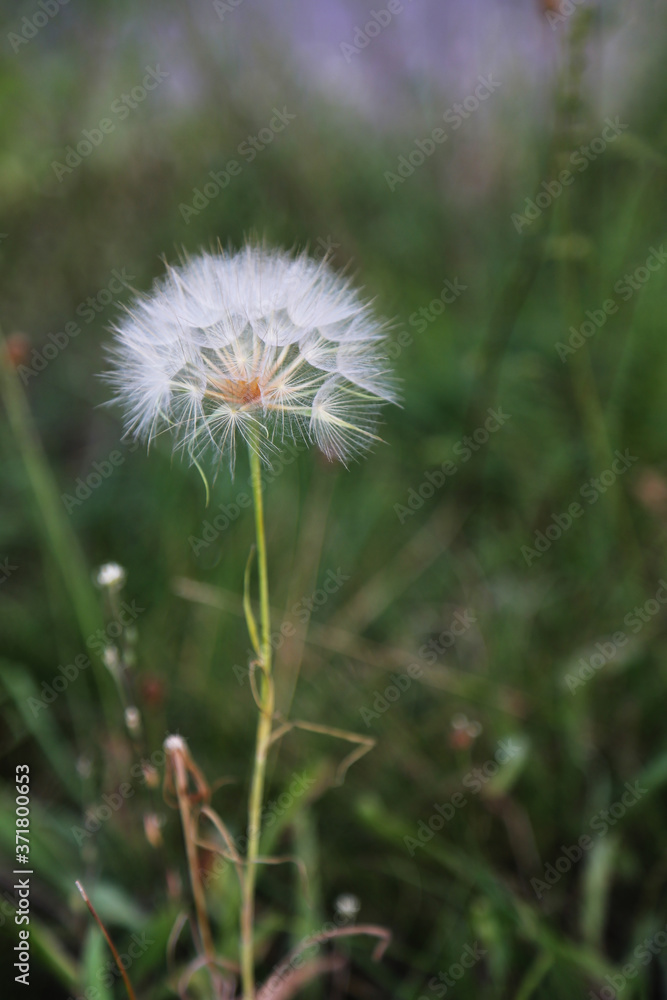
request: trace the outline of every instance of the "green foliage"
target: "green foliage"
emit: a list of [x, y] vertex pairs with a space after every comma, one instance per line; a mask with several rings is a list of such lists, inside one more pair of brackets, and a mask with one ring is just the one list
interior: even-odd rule
[[[172, 927], [191, 906], [178, 817], [136, 764], [153, 756], [161, 781], [163, 737], [178, 731], [215, 791], [212, 802], [235, 837], [242, 837], [256, 714], [249, 683], [244, 576], [253, 535], [252, 511], [236, 502], [249, 488], [249, 468], [206, 470], [208, 505], [198, 470], [183, 467], [162, 441], [148, 455], [125, 441], [98, 375], [114, 309], [102, 295], [113, 270], [125, 268], [133, 288], [146, 289], [164, 267], [159, 261], [221, 240], [237, 246], [250, 231], [287, 246], [333, 241], [333, 263], [357, 272], [382, 313], [395, 317], [393, 362], [404, 383], [404, 407], [386, 410], [385, 445], [347, 472], [307, 453], [285, 467], [265, 489], [278, 704], [285, 716], [375, 737], [377, 744], [336, 787], [333, 776], [348, 747], [319, 733], [291, 730], [270, 757], [267, 804], [276, 803], [261, 853], [301, 854], [309, 871], [310, 909], [295, 865], [266, 866], [258, 886], [258, 952], [266, 975], [287, 950], [334, 918], [336, 897], [350, 891], [361, 899], [360, 921], [390, 927], [395, 940], [379, 965], [363, 939], [340, 943], [352, 962], [335, 995], [433, 1000], [468, 944], [486, 952], [455, 986], [459, 1000], [569, 1000], [599, 989], [628, 962], [638, 968], [622, 997], [649, 997], [649, 977], [665, 984], [665, 950], [645, 964], [635, 950], [665, 928], [665, 609], [657, 595], [667, 576], [667, 340], [664, 334], [666, 266], [628, 296], [614, 288], [665, 239], [664, 59], [632, 106], [632, 127], [520, 234], [510, 220], [554, 175], [575, 134], [600, 134], [584, 88], [549, 124], [530, 125], [499, 104], [504, 149], [525, 148], [521, 169], [487, 166], [487, 186], [464, 204], [444, 182], [449, 146], [392, 193], [382, 176], [422, 127], [383, 133], [327, 99], [305, 94], [273, 55], [280, 96], [240, 94], [243, 75], [228, 52], [183, 10], [183, 46], [202, 69], [200, 90], [177, 102], [173, 79], [142, 104], [84, 163], [57, 182], [50, 162], [99, 118], [150, 58], [129, 42], [115, 63], [66, 38], [37, 38], [0, 72], [3, 117], [0, 186], [6, 206], [0, 250], [4, 335], [25, 334], [26, 366], [72, 321], [80, 329], [43, 369], [24, 380], [5, 372], [0, 553], [13, 568], [0, 585], [2, 757], [0, 853], [12, 869], [14, 766], [30, 764], [35, 988], [58, 1000], [100, 982], [110, 957], [73, 886], [81, 878], [121, 953], [143, 932], [153, 942], [128, 970], [140, 998], [174, 997], [177, 977], [193, 954], [186, 926], [174, 944]], [[92, 645], [114, 640], [114, 615], [93, 583], [93, 568], [112, 559], [128, 570], [122, 598], [142, 609], [126, 637], [131, 690], [144, 722], [140, 739], [127, 735], [118, 689]], [[299, 109], [297, 119], [187, 225], [180, 210], [278, 103]], [[206, 891], [221, 954], [236, 961], [238, 889], [231, 864]], [[92, 665], [35, 715], [30, 706], [82, 652]], [[611, 297], [619, 308], [562, 358], [557, 348]], [[330, 569], [350, 578], [302, 623], [304, 602], [318, 590]], [[118, 32], [130, 9], [99, 4], [85, 30]], [[441, 312], [430, 306], [456, 277], [469, 288]], [[510, 417], [481, 444], [473, 436], [498, 408]], [[3, 961], [11, 968], [13, 914], [4, 907]], [[444, 638], [465, 611], [475, 619], [451, 645]], [[148, 843], [143, 824], [160, 816], [158, 846]], [[645, 790], [631, 805], [617, 805], [635, 781]], [[105, 798], [123, 799], [93, 831]], [[585, 835], [592, 842], [568, 868], [567, 856]], [[297, 624], [297, 640], [279, 635], [282, 617]], [[498, 747], [514, 739], [518, 752], [501, 762]], [[123, 995], [117, 976], [98, 1000]], [[460, 716], [481, 724], [481, 735], [469, 735]], [[205, 996], [206, 979], [196, 976], [192, 996]], [[612, 476], [617, 454], [633, 461]], [[304, 794], [287, 791], [300, 774]], [[308, 996], [331, 996], [322, 982]], [[551, 885], [544, 870], [562, 863]]]

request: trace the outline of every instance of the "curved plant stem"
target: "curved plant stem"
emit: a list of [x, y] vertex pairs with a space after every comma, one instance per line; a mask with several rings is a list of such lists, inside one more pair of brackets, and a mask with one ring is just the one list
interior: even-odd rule
[[268, 752], [271, 741], [272, 722], [274, 710], [274, 689], [271, 673], [270, 614], [264, 518], [261, 475], [261, 464], [258, 452], [250, 446], [250, 459], [255, 520], [260, 598], [260, 633], [259, 654], [260, 682], [259, 689], [260, 705], [255, 754], [248, 809], [248, 831], [247, 868], [243, 886], [241, 922], [241, 963], [244, 1000], [254, 1000], [255, 994], [254, 959], [254, 901], [261, 828], [261, 812]]

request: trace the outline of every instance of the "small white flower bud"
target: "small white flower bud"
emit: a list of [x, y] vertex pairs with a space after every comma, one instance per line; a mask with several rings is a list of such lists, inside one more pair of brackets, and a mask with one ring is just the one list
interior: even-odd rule
[[171, 734], [165, 738], [163, 744], [164, 748], [167, 753], [172, 753], [180, 751], [183, 752], [186, 750], [186, 746], [185, 742], [181, 736], [177, 734]]
[[351, 893], [345, 893], [338, 896], [335, 902], [335, 906], [336, 910], [340, 915], [350, 919], [354, 918], [360, 910], [361, 904], [357, 896]]
[[108, 562], [99, 567], [95, 578], [98, 586], [102, 588], [118, 589], [123, 586], [126, 578], [126, 571], [122, 566], [114, 562]]
[[136, 706], [128, 706], [124, 713], [126, 726], [129, 732], [134, 735], [140, 733], [141, 729], [141, 718], [139, 710]]
[[104, 664], [112, 674], [117, 672], [120, 664], [119, 652], [115, 645], [109, 644], [104, 648], [103, 657]]

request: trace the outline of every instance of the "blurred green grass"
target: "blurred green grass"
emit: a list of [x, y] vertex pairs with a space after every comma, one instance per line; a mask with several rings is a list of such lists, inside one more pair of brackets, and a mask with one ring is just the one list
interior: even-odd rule
[[[275, 63], [276, 92], [232, 99], [229, 63], [183, 14], [184, 41], [202, 62], [209, 89], [194, 104], [173, 109], [158, 93], [62, 184], [55, 183], [49, 160], [95, 121], [152, 58], [127, 43], [121, 60], [94, 61], [95, 50], [33, 48], [0, 73], [5, 152], [1, 160], [3, 329], [23, 332], [38, 351], [124, 266], [141, 290], [180, 252], [221, 240], [236, 246], [252, 231], [289, 246], [334, 241], [334, 263], [357, 273], [380, 310], [413, 336], [395, 361], [404, 386], [404, 406], [386, 411], [385, 446], [348, 472], [303, 454], [267, 487], [273, 606], [284, 615], [339, 567], [349, 579], [313, 616], [305, 649], [285, 645], [278, 653], [278, 688], [293, 717], [372, 734], [379, 742], [338, 787], [325, 787], [346, 749], [323, 736], [295, 732], [284, 738], [271, 769], [270, 801], [299, 773], [318, 773], [317, 795], [301, 798], [277, 826], [280, 853], [303, 853], [309, 868], [313, 908], [304, 907], [296, 874], [287, 865], [262, 874], [260, 895], [266, 971], [289, 945], [333, 917], [335, 897], [351, 890], [361, 901], [360, 920], [390, 926], [395, 940], [383, 964], [374, 965], [365, 942], [351, 944], [352, 970], [338, 996], [414, 998], [439, 995], [428, 981], [457, 962], [466, 945], [479, 942], [487, 954], [456, 986], [457, 996], [517, 1000], [586, 996], [629, 961], [641, 969], [622, 989], [628, 999], [666, 996], [663, 952], [645, 969], [632, 951], [664, 928], [667, 751], [663, 718], [665, 621], [662, 609], [633, 638], [632, 645], [573, 692], [564, 680], [651, 597], [665, 574], [665, 273], [660, 269], [576, 355], [562, 364], [554, 346], [664, 239], [665, 67], [656, 64], [652, 84], [627, 110], [632, 132], [595, 162], [528, 232], [517, 234], [509, 219], [553, 172], [577, 124], [598, 135], [596, 115], [570, 95], [550, 127], [514, 130], [507, 109], [498, 112], [511, 138], [525, 149], [521, 174], [498, 174], [476, 203], [460, 203], [443, 185], [434, 159], [392, 194], [382, 176], [413, 137], [369, 132], [351, 113], [306, 92]], [[73, 888], [81, 877], [122, 949], [136, 932], [156, 940], [130, 971], [140, 996], [164, 997], [167, 938], [188, 897], [177, 816], [141, 784], [96, 834], [77, 844], [71, 829], [127, 779], [137, 758], [123, 730], [121, 705], [99, 661], [47, 710], [32, 719], [25, 700], [85, 649], [90, 630], [76, 614], [64, 577], [76, 559], [55, 560], [11, 424], [0, 427], [3, 479], [0, 554], [17, 567], [1, 586], [3, 784], [0, 848], [11, 866], [13, 766], [27, 761], [34, 777], [32, 811], [33, 904], [41, 955], [33, 979], [52, 996], [80, 996], [109, 959]], [[116, 306], [105, 307], [25, 388], [52, 476], [58, 513], [82, 549], [84, 590], [95, 566], [112, 558], [128, 569], [124, 597], [138, 604], [135, 671], [148, 753], [158, 750], [167, 732], [181, 732], [208, 779], [231, 778], [214, 800], [235, 834], [242, 834], [255, 711], [243, 671], [248, 643], [237, 606], [253, 525], [248, 510], [196, 556], [188, 539], [247, 486], [247, 469], [217, 476], [208, 510], [200, 478], [158, 445], [148, 456], [121, 443], [118, 413], [103, 408], [102, 351]], [[178, 210], [277, 104], [298, 107], [297, 119], [187, 226]], [[404, 843], [508, 737], [528, 748], [504, 787], [493, 779], [412, 857]], [[605, 469], [617, 448], [639, 460], [530, 567], [520, 552]], [[395, 508], [499, 405], [512, 419], [402, 524]], [[538, 900], [531, 884], [637, 779], [648, 793]], [[478, 621], [368, 728], [361, 714], [464, 608]], [[235, 953], [234, 883], [224, 875], [209, 893], [224, 954]], [[419, 334], [408, 319], [457, 276], [469, 289]], [[60, 498], [118, 449], [123, 463], [68, 514]], [[154, 810], [165, 815], [164, 846], [154, 850], [144, 837], [143, 814]], [[461, 712], [483, 729], [468, 745], [451, 723]], [[101, 595], [90, 585], [82, 602], [103, 622]], [[91, 38], [109, 28], [113, 15], [101, 4]], [[12, 935], [3, 935], [3, 962], [10, 968]], [[117, 983], [102, 996], [122, 996]]]

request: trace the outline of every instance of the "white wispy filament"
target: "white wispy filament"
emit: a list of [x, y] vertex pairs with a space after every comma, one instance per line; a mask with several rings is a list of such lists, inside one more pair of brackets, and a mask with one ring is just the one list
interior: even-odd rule
[[232, 466], [239, 436], [266, 459], [285, 437], [302, 438], [316, 444], [329, 458], [346, 461], [378, 442], [376, 431], [381, 403], [396, 400], [392, 377], [383, 354], [386, 330], [354, 289], [324, 262], [249, 245], [236, 254], [204, 254], [169, 269], [150, 294], [137, 300], [115, 329], [115, 342], [111, 352], [113, 369], [108, 376], [125, 411], [127, 432], [149, 442], [165, 429], [173, 432], [175, 445], [195, 463], [209, 450], [217, 457], [228, 453]]

